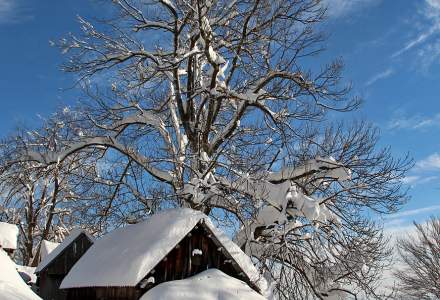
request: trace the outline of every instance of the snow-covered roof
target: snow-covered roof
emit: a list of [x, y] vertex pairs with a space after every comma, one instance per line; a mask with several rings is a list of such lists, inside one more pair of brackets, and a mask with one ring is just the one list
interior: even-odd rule
[[40, 259], [42, 260], [46, 259], [44, 258], [49, 255], [60, 243], [51, 242], [46, 240], [43, 240], [41, 245], [40, 254]]
[[216, 300], [220, 299], [237, 300], [261, 300], [265, 299], [264, 297], [253, 290], [245, 283], [239, 280], [229, 276], [217, 269], [208, 269], [208, 270], [183, 280], [168, 281], [160, 284], [150, 290], [139, 299], [142, 300], [170, 299], [179, 300]]
[[20, 265], [16, 265], [16, 268], [19, 273], [24, 273], [28, 276], [30, 277], [30, 283], [36, 283], [37, 277], [35, 273], [35, 267], [24, 266]]
[[72, 231], [68, 237], [64, 239], [64, 241], [60, 244], [41, 261], [37, 268], [35, 272], [37, 273], [42, 271], [45, 268], [56, 258], [63, 253], [64, 250], [82, 234], [85, 234], [91, 242], [94, 242], [94, 238], [89, 234], [85, 231], [78, 229]]
[[261, 277], [249, 257], [223, 233], [216, 228], [205, 214], [186, 208], [184, 209], [171, 209], [154, 215], [143, 222], [115, 230], [94, 243], [91, 247], [72, 268], [61, 284], [60, 288], [73, 288], [107, 286], [136, 286], [172, 249], [200, 222], [204, 222], [209, 228], [217, 239], [251, 281], [256, 282]]
[[17, 249], [17, 240], [19, 231], [17, 226], [16, 225], [3, 222], [0, 222], [0, 247], [6, 249]]
[[30, 288], [22, 279], [18, 273], [16, 269], [16, 265], [8, 256], [4, 251], [0, 249], [0, 300], [41, 300], [41, 298], [34, 294]]

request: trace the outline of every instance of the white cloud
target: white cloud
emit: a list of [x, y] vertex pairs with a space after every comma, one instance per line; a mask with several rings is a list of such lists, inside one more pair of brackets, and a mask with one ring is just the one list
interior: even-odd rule
[[402, 179], [402, 182], [406, 184], [412, 184], [416, 182], [420, 179], [420, 176], [406, 176], [406, 177]]
[[[390, 243], [389, 246], [393, 247], [392, 259], [392, 263], [389, 269], [384, 270], [382, 279], [379, 285], [379, 289], [390, 292], [397, 280], [394, 274], [403, 269], [405, 265], [399, 255], [397, 245], [397, 241], [403, 239], [415, 239], [417, 236], [417, 232], [412, 220], [406, 217], [440, 210], [440, 205], [436, 205], [422, 208], [404, 211], [388, 216], [390, 220], [384, 224], [384, 235], [389, 238]], [[423, 224], [428, 219], [424, 217], [416, 222], [419, 224]]]
[[440, 14], [440, 0], [426, 0], [427, 7], [425, 8], [425, 12], [427, 16], [432, 17], [438, 17]]
[[0, 0], [0, 22], [5, 22], [9, 20], [15, 9], [16, 2], [12, 0]]
[[424, 207], [403, 211], [394, 214], [388, 215], [384, 217], [385, 222], [384, 225], [384, 233], [392, 239], [393, 244], [397, 238], [401, 238], [409, 234], [414, 234], [415, 230], [413, 220], [417, 220], [417, 223], [423, 223], [428, 219], [427, 214], [434, 214], [440, 210], [440, 205], [434, 205], [430, 206]]
[[433, 181], [438, 179], [440, 177], [436, 176], [429, 176], [427, 177], [416, 175], [412, 176], [408, 176], [404, 178], [403, 178], [402, 182], [405, 184], [411, 185], [413, 186], [421, 184], [425, 184]]
[[420, 171], [433, 171], [440, 170], [440, 155], [437, 153], [435, 153], [417, 162], [416, 161], [415, 170]]
[[382, 274], [382, 278], [379, 284], [379, 289], [383, 291], [388, 293], [392, 291], [394, 286], [397, 282], [397, 278], [395, 277], [395, 273], [402, 269], [404, 265], [403, 264], [399, 256], [397, 249], [397, 242], [399, 239], [406, 238], [415, 237], [416, 233], [415, 229], [413, 224], [404, 224], [400, 222], [390, 223], [392, 222], [385, 224], [384, 229], [384, 235], [390, 240], [389, 246], [393, 248], [392, 257], [392, 263], [389, 268], [385, 269]]
[[379, 80], [384, 79], [394, 74], [394, 70], [391, 68], [389, 68], [371, 77], [365, 84], [365, 86], [369, 86], [373, 84]]
[[427, 71], [431, 65], [432, 65], [439, 62], [440, 54], [440, 41], [436, 40], [428, 44], [423, 48], [418, 50], [417, 52], [417, 56], [419, 63], [419, 68], [423, 71]]
[[393, 59], [413, 50], [418, 49], [414, 54], [416, 54], [417, 65], [418, 69], [425, 70], [429, 68], [434, 63], [438, 62], [438, 58], [440, 57], [440, 43], [436, 37], [440, 34], [440, 0], [425, 0], [418, 2], [422, 4], [418, 11], [417, 15], [420, 20], [415, 20], [410, 23], [415, 27], [416, 32], [411, 39], [405, 43], [405, 45], [391, 55]]
[[440, 29], [440, 24], [435, 23], [432, 27], [429, 28], [424, 32], [419, 33], [415, 38], [411, 40], [401, 49], [392, 54], [392, 58], [399, 56], [411, 49], [424, 42], [425, 41], [434, 34], [438, 32]]
[[346, 15], [353, 12], [370, 5], [380, 2], [382, 0], [323, 0], [323, 5], [328, 8], [328, 12], [329, 16], [334, 17], [338, 17]]
[[[416, 215], [424, 213], [437, 211], [440, 210], [440, 205], [434, 205], [432, 206], [424, 207], [400, 212], [386, 216], [385, 219], [399, 219], [403, 217], [413, 216]], [[397, 221], [393, 220], [393, 222], [390, 222], [386, 224], [393, 225], [398, 225], [395, 223], [401, 224], [405, 222], [405, 220]]]
[[440, 127], [440, 113], [432, 116], [428, 116], [418, 115], [409, 116], [400, 113], [396, 116], [392, 118], [388, 124], [388, 129], [405, 129], [420, 130], [437, 127]]
[[[437, 153], [433, 153], [427, 157], [416, 162], [411, 174], [402, 179], [402, 182], [413, 187], [417, 185], [425, 184], [433, 182], [440, 184], [440, 177], [439, 173], [440, 169], [440, 155]], [[430, 208], [438, 208], [434, 206]]]
[[0, 24], [21, 22], [27, 20], [31, 18], [31, 16], [27, 14], [25, 7], [22, 4], [22, 0], [0, 0]]

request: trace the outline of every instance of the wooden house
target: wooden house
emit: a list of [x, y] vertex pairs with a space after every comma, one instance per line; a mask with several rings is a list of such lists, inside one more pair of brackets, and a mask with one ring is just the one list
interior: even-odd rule
[[187, 278], [213, 268], [217, 269], [228, 275], [244, 282], [256, 291], [260, 291], [257, 282], [260, 277], [250, 258], [233, 242], [213, 225], [208, 217], [202, 213], [189, 209], [172, 209], [154, 215], [142, 223], [127, 226], [116, 230], [96, 241], [72, 269], [61, 284], [61, 289], [65, 289], [69, 300], [89, 299], [126, 300], [137, 300], [149, 290], [161, 283]]
[[62, 300], [66, 299], [66, 293], [64, 290], [60, 290], [59, 287], [62, 281], [76, 262], [83, 256], [93, 243], [94, 241], [93, 237], [86, 232], [81, 230], [75, 230], [59, 245], [43, 258], [35, 271], [37, 278], [38, 294], [45, 300]]
[[0, 222], [0, 249], [2, 249], [10, 256], [12, 256], [17, 248], [17, 243], [18, 235], [19, 231], [17, 226], [16, 225], [3, 222]]

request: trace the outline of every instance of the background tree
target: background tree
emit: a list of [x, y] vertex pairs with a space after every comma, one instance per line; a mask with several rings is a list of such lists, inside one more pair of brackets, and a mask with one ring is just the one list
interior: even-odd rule
[[35, 267], [39, 261], [41, 242], [45, 240], [60, 242], [69, 234], [71, 228], [76, 227], [86, 228], [90, 233], [100, 235], [124, 224], [132, 223], [152, 210], [154, 206], [139, 189], [143, 189], [145, 182], [137, 179], [135, 187], [131, 185], [129, 178], [139, 176], [139, 171], [130, 163], [126, 163], [116, 156], [111, 159], [102, 159], [103, 153], [100, 149], [90, 150], [73, 154], [66, 159], [50, 165], [36, 162], [34, 158], [39, 158], [43, 155], [61, 151], [72, 141], [82, 135], [82, 131], [76, 125], [75, 112], [65, 108], [63, 112], [53, 114], [39, 129], [31, 130], [19, 129], [12, 135], [4, 140], [0, 148], [0, 190], [3, 196], [0, 202], [0, 220], [18, 225], [20, 230], [18, 250], [20, 263]]
[[315, 29], [324, 21], [325, 9], [318, 0], [280, 1], [189, 1], [175, 0], [142, 1], [114, 0], [109, 20], [94, 24], [80, 18], [83, 35], [63, 39], [60, 44], [64, 51], [72, 54], [65, 67], [65, 71], [76, 73], [87, 97], [72, 122], [77, 133], [62, 142], [64, 148], [43, 153], [30, 147], [16, 153], [18, 157], [45, 166], [58, 165], [78, 153], [99, 152], [101, 161], [96, 166], [116, 166], [107, 174], [112, 180], [108, 186], [115, 196], [95, 212], [109, 219], [119, 214], [123, 223], [144, 218], [156, 210], [172, 207], [191, 207], [209, 214], [217, 223], [235, 234], [235, 239], [256, 261], [264, 275], [275, 282], [275, 289], [280, 298], [291, 299], [327, 298], [339, 294], [376, 296], [375, 285], [388, 253], [380, 229], [370, 218], [371, 214], [394, 212], [406, 198], [399, 181], [409, 166], [409, 160], [394, 160], [387, 149], [377, 149], [377, 131], [366, 124], [331, 125], [324, 120], [329, 111], [349, 111], [359, 106], [359, 99], [349, 96], [349, 86], [340, 83], [342, 67], [340, 59], [316, 69], [312, 60], [322, 49], [323, 35]]
[[395, 272], [395, 276], [398, 278], [399, 296], [405, 299], [440, 299], [440, 219], [432, 217], [426, 224], [420, 224], [414, 223], [415, 227], [415, 236], [398, 240], [398, 249], [401, 260], [403, 264], [403, 268]]
[[47, 120], [40, 129], [28, 131], [22, 129], [17, 131], [14, 135], [4, 141], [1, 148], [0, 189], [3, 196], [0, 203], [2, 210], [2, 220], [17, 224], [20, 230], [19, 241], [19, 250], [23, 265], [35, 266], [39, 263], [41, 242], [46, 240], [61, 242], [73, 226], [86, 226], [94, 232], [90, 223], [82, 223], [85, 214], [79, 212], [86, 209], [84, 198], [87, 187], [85, 179], [95, 177], [95, 164], [83, 153], [78, 153], [61, 162], [51, 165], [45, 165], [24, 159], [16, 160], [17, 153], [25, 153], [30, 147], [34, 151], [38, 151], [38, 155], [63, 150], [61, 141], [69, 138], [70, 131], [56, 114], [52, 119]]

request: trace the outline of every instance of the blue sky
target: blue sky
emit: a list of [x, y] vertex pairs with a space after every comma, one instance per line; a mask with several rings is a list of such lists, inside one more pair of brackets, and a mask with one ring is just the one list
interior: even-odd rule
[[410, 188], [412, 199], [400, 213], [387, 217], [386, 225], [391, 232], [406, 228], [413, 220], [422, 221], [432, 214], [440, 215], [440, 103], [439, 99], [440, 91], [439, 79], [440, 71], [440, 0], [401, 0], [397, 1], [375, 0], [327, 0], [330, 15], [327, 29], [330, 35], [327, 45], [328, 50], [325, 56], [332, 57], [342, 56], [346, 65], [346, 77], [354, 83], [354, 93], [361, 95], [364, 100], [363, 108], [355, 113], [356, 117], [368, 120], [376, 124], [381, 130], [381, 145], [390, 145], [396, 155], [408, 154], [415, 159], [415, 166], [409, 173], [405, 181]]
[[65, 0], [59, 1], [0, 0], [0, 37], [2, 41], [0, 48], [0, 99], [1, 103], [0, 118], [0, 127], [4, 133], [12, 130], [17, 124], [22, 123], [29, 125], [35, 124], [39, 120], [37, 114], [44, 116], [49, 114], [62, 105], [74, 102], [76, 94], [70, 89], [73, 83], [71, 76], [60, 73], [60, 65], [64, 58], [56, 48], [50, 46], [49, 40], [57, 41], [70, 32], [74, 32], [79, 28], [76, 19], [77, 15], [92, 16], [97, 14], [98, 6], [91, 1], [81, 0], [69, 1]]
[[[396, 155], [403, 155], [408, 152], [417, 162], [405, 180], [411, 188], [412, 201], [405, 206], [402, 212], [386, 219], [387, 225], [391, 229], [408, 227], [412, 219], [421, 221], [431, 214], [440, 215], [440, 102], [438, 98], [440, 91], [440, 0], [324, 0], [329, 6], [329, 16], [325, 28], [330, 37], [326, 43], [327, 51], [316, 61], [327, 62], [333, 58], [342, 57], [346, 65], [345, 79], [351, 80], [354, 86], [353, 92], [363, 97], [365, 101], [363, 107], [351, 116], [374, 122], [382, 131], [381, 145], [390, 145]], [[73, 82], [71, 77], [60, 72], [60, 65], [64, 58], [57, 49], [50, 47], [49, 40], [55, 40], [77, 30], [76, 15], [91, 17], [99, 14], [102, 10], [102, 4], [86, 0], [29, 1], [23, 0], [0, 0], [0, 103], [0, 128], [5, 136], [18, 124], [23, 123], [30, 126], [37, 123], [40, 115], [48, 115], [57, 108], [76, 101], [76, 93], [69, 89]]]

